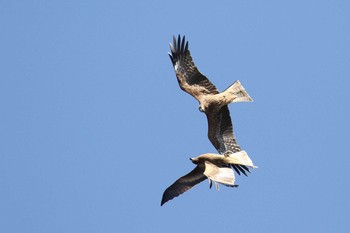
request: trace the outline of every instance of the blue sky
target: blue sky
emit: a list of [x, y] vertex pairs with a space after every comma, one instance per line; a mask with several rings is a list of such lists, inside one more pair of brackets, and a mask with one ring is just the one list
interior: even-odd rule
[[[350, 34], [350, 1], [240, 1], [202, 2], [176, 1], [0, 1], [0, 81], [0, 232], [7, 232], [222, 232], [349, 232], [350, 196], [349, 146]], [[238, 78], [254, 99], [253, 103], [230, 104], [230, 109], [236, 136], [241, 147], [246, 150], [258, 168], [248, 177], [237, 177], [238, 188], [209, 189], [206, 181], [179, 197], [160, 207], [161, 196], [165, 188], [195, 167], [188, 158], [207, 152], [216, 152], [207, 137], [207, 124], [205, 116], [198, 111], [198, 102], [179, 88], [167, 53], [172, 35], [186, 35], [192, 55], [200, 70], [222, 91]]]

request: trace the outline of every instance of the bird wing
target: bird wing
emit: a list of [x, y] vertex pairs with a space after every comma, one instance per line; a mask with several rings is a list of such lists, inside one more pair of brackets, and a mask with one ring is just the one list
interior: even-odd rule
[[225, 105], [217, 111], [210, 111], [206, 112], [208, 123], [208, 137], [212, 144], [217, 149], [220, 154], [224, 154], [225, 152], [230, 151], [234, 153], [240, 151], [241, 149], [237, 142], [233, 132], [233, 128], [231, 119], [228, 107]]
[[168, 201], [176, 197], [190, 189], [194, 186], [206, 179], [206, 176], [202, 173], [204, 173], [205, 168], [204, 164], [199, 164], [189, 173], [175, 181], [175, 182], [164, 191], [163, 196], [161, 202], [161, 206]]
[[191, 95], [199, 101], [201, 96], [207, 94], [218, 94], [219, 92], [215, 86], [209, 81], [209, 79], [202, 74], [195, 65], [188, 49], [188, 42], [185, 41], [185, 37], [184, 35], [181, 41], [181, 38], [179, 34], [177, 41], [174, 35], [173, 40], [173, 44], [170, 44], [170, 48], [171, 52], [168, 53], [172, 62], [180, 88]]
[[242, 150], [240, 151], [235, 153], [229, 154], [226, 158], [225, 156], [226, 161], [227, 161], [231, 164], [242, 165], [247, 166], [253, 168], [257, 168], [253, 163], [252, 161], [246, 152], [247, 151]]
[[[228, 107], [225, 105], [219, 110], [210, 111], [206, 112], [208, 123], [208, 137], [209, 139], [220, 154], [224, 154], [228, 152], [235, 153], [241, 151], [241, 149], [237, 142], [233, 132], [233, 127]], [[239, 176], [241, 172], [247, 177], [246, 171], [250, 173], [250, 171], [248, 167], [244, 165], [240, 164], [231, 164], [231, 167], [236, 171]]]
[[219, 183], [224, 185], [233, 187], [234, 186], [235, 178], [233, 170], [229, 167], [219, 167], [216, 165], [208, 161], [205, 161], [205, 167], [204, 176], [205, 174], [208, 178], [208, 179]]

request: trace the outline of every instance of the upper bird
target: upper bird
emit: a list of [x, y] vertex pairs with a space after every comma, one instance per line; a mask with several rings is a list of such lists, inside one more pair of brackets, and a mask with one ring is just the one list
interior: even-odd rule
[[[194, 63], [188, 48], [188, 41], [186, 41], [184, 35], [181, 41], [180, 34], [177, 39], [173, 36], [173, 44], [170, 44], [170, 51], [169, 55], [172, 62], [179, 85], [182, 90], [188, 93], [198, 100], [199, 104], [199, 111], [206, 113], [208, 124], [208, 138], [220, 154], [228, 154], [241, 151], [233, 132], [233, 128], [229, 110], [227, 106], [229, 103], [236, 102], [252, 102], [252, 99], [238, 80], [228, 87], [225, 91], [221, 92], [209, 81], [209, 79], [200, 72]], [[234, 168], [239, 175], [240, 171], [246, 175], [245, 170], [249, 172], [249, 169], [243, 165], [233, 165]]]

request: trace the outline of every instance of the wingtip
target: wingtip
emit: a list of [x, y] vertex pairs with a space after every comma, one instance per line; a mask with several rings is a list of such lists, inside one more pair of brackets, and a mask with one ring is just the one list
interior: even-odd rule
[[163, 195], [160, 206], [162, 206], [169, 200], [165, 200], [164, 195], [163, 193]]
[[189, 44], [187, 40], [186, 42], [186, 38], [185, 35], [181, 37], [181, 36], [179, 33], [177, 36], [173, 35], [173, 42], [168, 46], [170, 46], [170, 50], [169, 55], [174, 68], [176, 63], [184, 61], [184, 62], [188, 62], [184, 59], [187, 58], [191, 59], [189, 49], [188, 50]]
[[184, 52], [185, 44], [185, 34], [182, 38], [181, 45], [181, 50], [180, 48], [181, 52]]
[[250, 169], [246, 166], [245, 165], [241, 165], [242, 168], [248, 172], [251, 173]]
[[176, 197], [176, 195], [174, 196], [169, 196], [167, 191], [168, 191], [169, 188], [167, 188], [164, 192], [162, 196], [161, 205], [159, 206], [162, 206], [169, 201]]
[[175, 65], [175, 62], [173, 57], [171, 53], [169, 51], [168, 54], [171, 60], [173, 65]]
[[173, 45], [176, 46], [176, 38], [174, 34], [173, 37]]
[[232, 168], [236, 171], [239, 176], [240, 174], [240, 172], [235, 165], [231, 164], [231, 168]]
[[246, 176], [248, 176], [245, 171], [241, 166], [242, 165], [237, 165], [237, 168]]
[[184, 53], [188, 51], [188, 41], [186, 41], [186, 37], [185, 35], [181, 37], [181, 36], [179, 33], [177, 36], [173, 35], [173, 41], [174, 42], [170, 43], [170, 49], [173, 54], [179, 54]]

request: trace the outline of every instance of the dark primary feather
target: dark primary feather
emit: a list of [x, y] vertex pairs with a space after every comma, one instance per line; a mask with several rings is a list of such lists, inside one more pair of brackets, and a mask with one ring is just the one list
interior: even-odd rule
[[191, 172], [175, 181], [175, 182], [164, 191], [163, 196], [161, 202], [161, 206], [166, 202], [176, 197], [190, 189], [197, 184], [201, 182], [206, 179], [206, 176], [203, 174], [205, 169], [204, 164], [198, 164]]
[[[220, 92], [217, 89], [198, 69], [195, 65], [188, 49], [188, 43], [185, 39], [184, 35], [181, 41], [181, 38], [179, 34], [177, 41], [174, 35], [173, 40], [173, 44], [170, 44], [170, 48], [171, 52], [169, 54], [171, 60], [174, 67], [177, 78], [181, 88], [185, 91], [193, 96], [198, 99], [199, 95], [206, 94], [216, 94]], [[185, 87], [185, 84], [191, 85], [189, 87]]]

